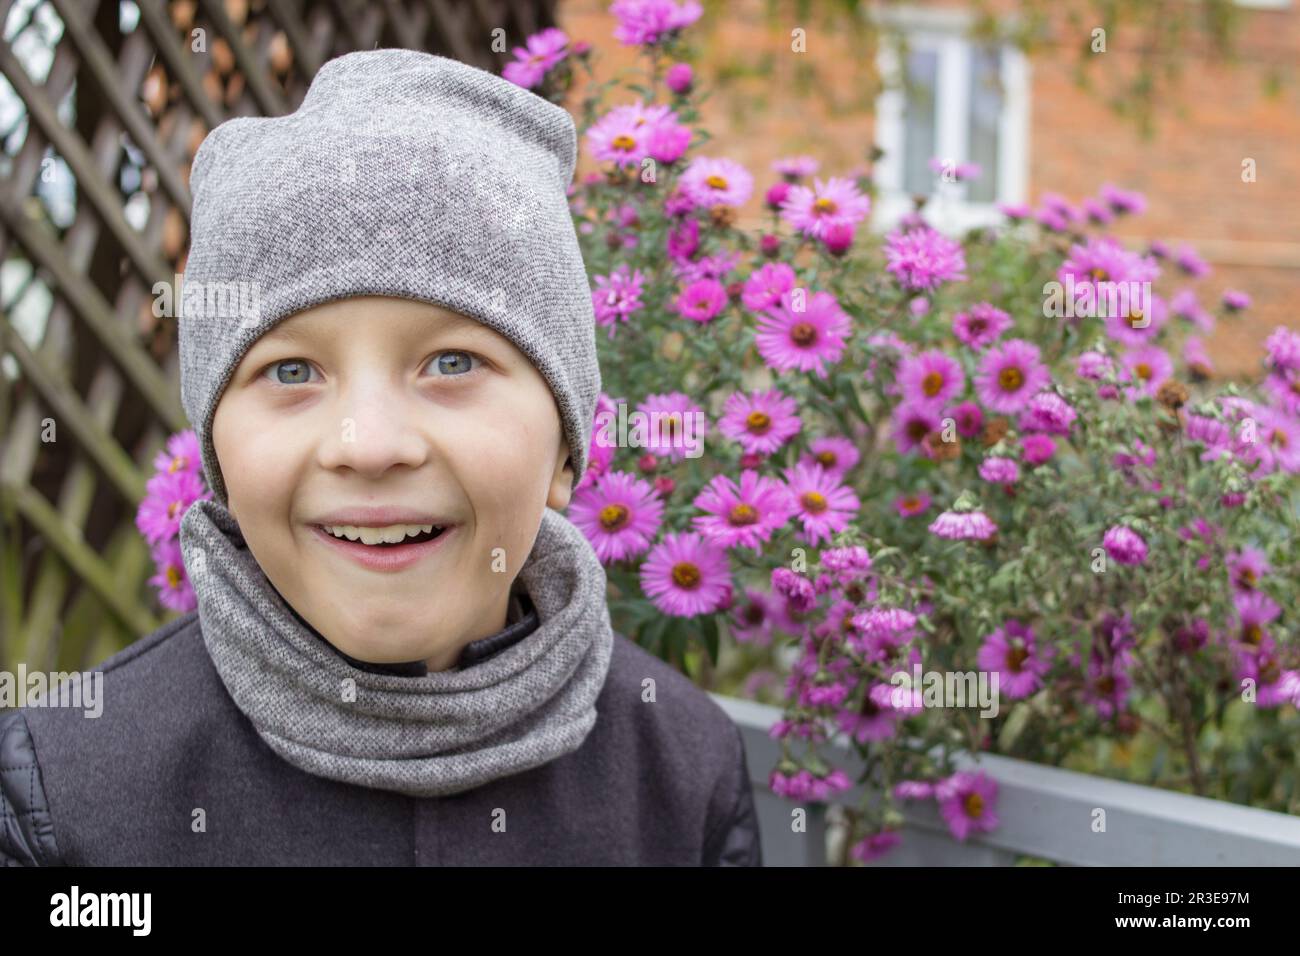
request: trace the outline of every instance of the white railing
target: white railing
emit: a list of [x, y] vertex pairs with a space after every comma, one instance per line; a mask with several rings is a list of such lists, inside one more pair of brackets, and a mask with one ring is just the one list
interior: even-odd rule
[[[901, 806], [907, 820], [902, 844], [873, 865], [989, 866], [1010, 864], [1024, 854], [1064, 865], [1140, 866], [1300, 866], [1300, 817], [984, 754], [977, 761], [967, 756], [957, 761], [958, 769], [982, 769], [999, 782], [998, 829], [961, 843], [952, 838], [933, 801], [908, 801]], [[742, 729], [761, 830], [765, 866], [820, 866], [839, 859], [842, 846], [835, 813], [818, 804], [803, 805], [771, 793], [766, 780], [779, 759], [780, 745], [768, 736], [768, 730], [782, 715], [778, 708], [713, 693], [713, 697]], [[836, 749], [845, 772], [855, 780], [863, 768], [854, 750], [841, 739]], [[806, 830], [795, 832], [791, 812], [802, 805], [806, 811]], [[856, 787], [841, 797], [843, 803], [856, 806], [862, 791]], [[1105, 831], [1094, 830], [1098, 810], [1104, 811]]]

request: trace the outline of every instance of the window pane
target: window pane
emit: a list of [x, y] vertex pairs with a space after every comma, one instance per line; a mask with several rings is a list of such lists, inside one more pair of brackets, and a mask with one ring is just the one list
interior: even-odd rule
[[903, 188], [910, 194], [928, 195], [933, 191], [934, 175], [928, 168], [928, 161], [935, 155], [936, 115], [936, 97], [938, 62], [937, 50], [913, 50], [908, 53], [904, 119]]
[[969, 144], [969, 160], [980, 165], [983, 169], [980, 178], [969, 185], [968, 199], [978, 202], [993, 202], [996, 198], [997, 177], [999, 154], [998, 129], [1003, 100], [1000, 76], [1001, 57], [998, 48], [973, 47], [971, 51], [971, 82]]

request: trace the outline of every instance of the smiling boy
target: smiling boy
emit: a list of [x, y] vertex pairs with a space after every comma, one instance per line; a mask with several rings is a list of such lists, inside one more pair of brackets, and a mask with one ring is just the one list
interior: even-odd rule
[[560, 513], [585, 470], [599, 381], [589, 287], [565, 197], [576, 159], [576, 131], [567, 112], [496, 76], [448, 59], [402, 49], [355, 52], [325, 64], [295, 114], [228, 120], [203, 141], [190, 178], [195, 197], [187, 277], [206, 287], [250, 282], [258, 289], [256, 312], [184, 308], [180, 328], [182, 398], [197, 435], [212, 499], [195, 502], [181, 521], [181, 546], [199, 607], [104, 662], [104, 714], [91, 722], [64, 708], [23, 709], [0, 719], [1, 862], [34, 864], [617, 865], [762, 865], [753, 798], [739, 730], [693, 683], [610, 628], [603, 568], [586, 538]]

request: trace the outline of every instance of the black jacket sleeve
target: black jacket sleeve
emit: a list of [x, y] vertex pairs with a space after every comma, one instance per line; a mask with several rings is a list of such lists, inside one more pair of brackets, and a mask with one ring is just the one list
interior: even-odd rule
[[0, 866], [31, 866], [58, 865], [60, 859], [43, 782], [25, 717], [20, 710], [0, 715]]
[[737, 753], [732, 772], [726, 780], [730, 795], [727, 805], [732, 808], [714, 827], [705, 842], [703, 866], [762, 866], [761, 836], [742, 735], [739, 727], [734, 727]]

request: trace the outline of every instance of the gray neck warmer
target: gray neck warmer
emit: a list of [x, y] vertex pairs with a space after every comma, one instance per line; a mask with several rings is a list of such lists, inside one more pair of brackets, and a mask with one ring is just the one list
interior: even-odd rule
[[310, 629], [276, 591], [245, 544], [235, 519], [220, 502], [204, 499], [191, 506], [182, 520], [180, 540], [186, 568], [196, 593], [203, 636], [213, 662], [232, 699], [275, 753], [304, 771], [330, 779], [422, 797], [451, 795], [542, 765], [579, 747], [595, 723], [595, 704], [609, 669], [613, 638], [606, 600], [604, 570], [588, 541], [566, 517], [547, 507], [533, 549], [516, 578], [539, 618], [532, 632], [470, 665], [416, 676], [358, 668]]

